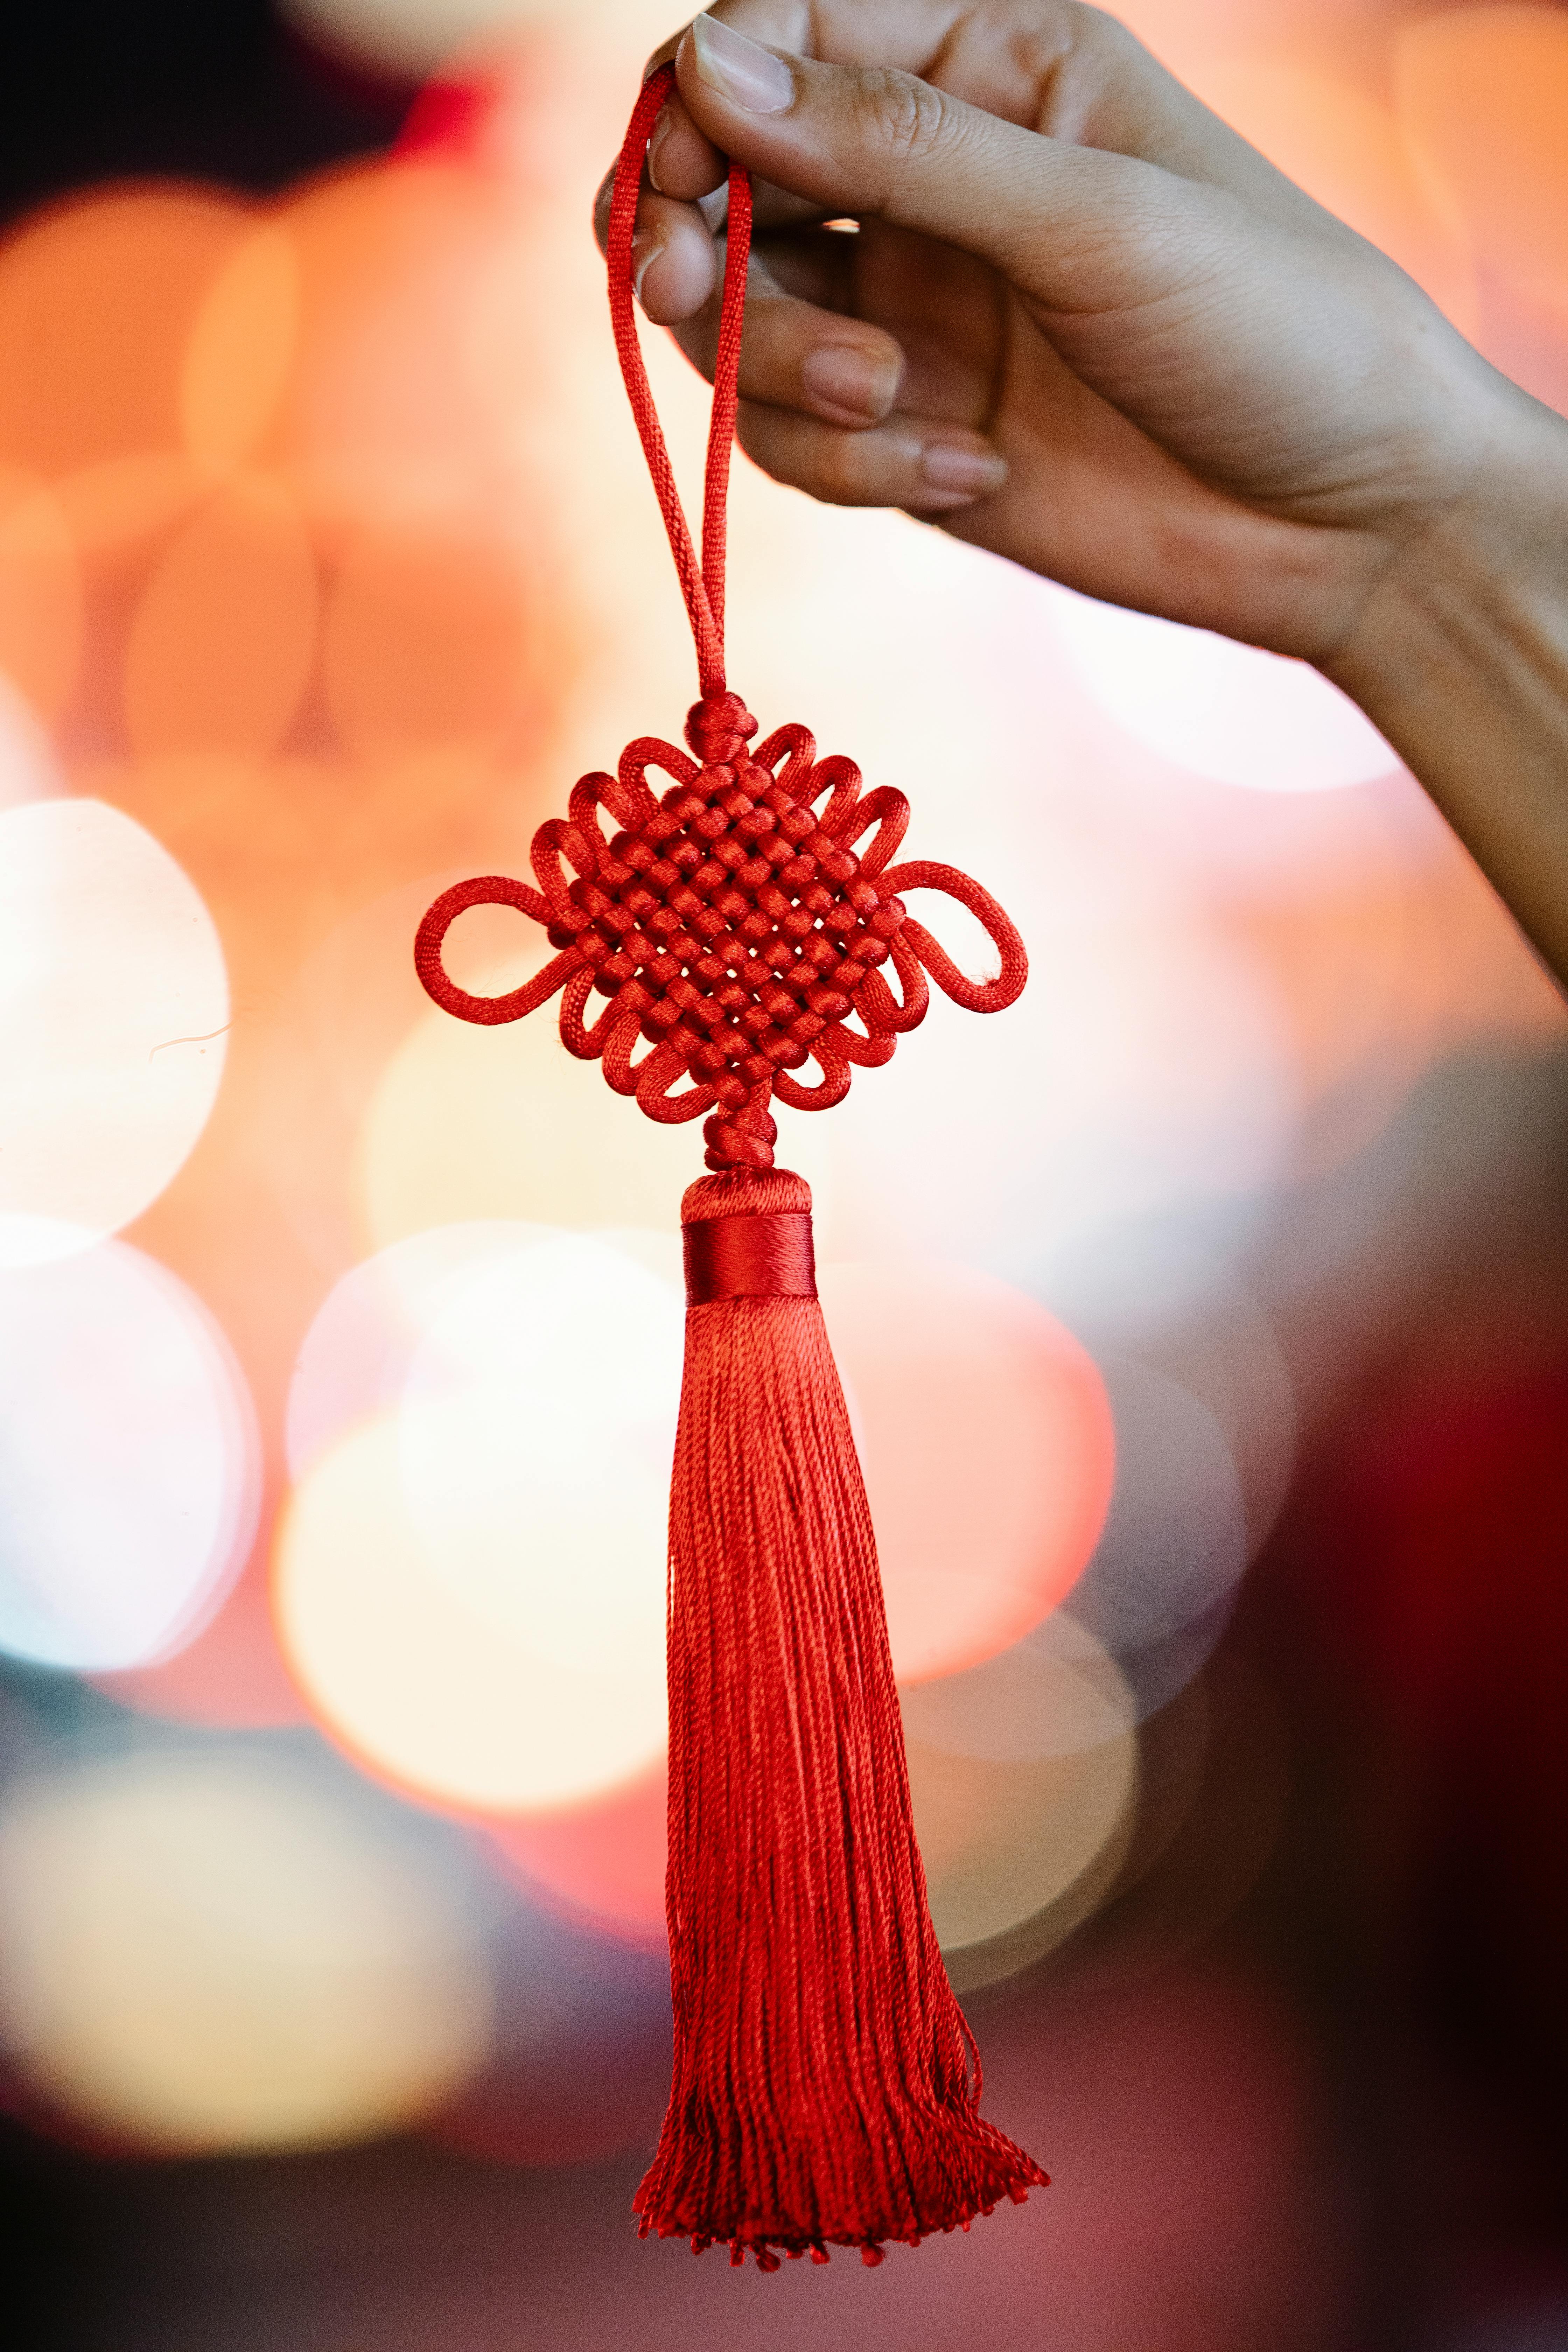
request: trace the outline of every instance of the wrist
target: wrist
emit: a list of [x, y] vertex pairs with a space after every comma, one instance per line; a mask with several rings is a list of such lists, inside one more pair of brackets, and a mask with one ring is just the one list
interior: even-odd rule
[[1477, 429], [1479, 453], [1461, 492], [1381, 571], [1349, 636], [1321, 667], [1372, 719], [1436, 801], [1549, 962], [1568, 978], [1568, 423], [1500, 379]]
[[1382, 723], [1443, 687], [1452, 660], [1487, 669], [1515, 646], [1522, 654], [1542, 629], [1549, 640], [1568, 596], [1568, 422], [1500, 378], [1478, 416], [1474, 432], [1475, 455], [1447, 498], [1383, 563], [1350, 633], [1320, 667]]

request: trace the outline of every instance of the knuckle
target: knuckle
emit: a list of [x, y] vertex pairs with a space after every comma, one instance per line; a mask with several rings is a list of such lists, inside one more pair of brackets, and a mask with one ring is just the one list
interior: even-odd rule
[[947, 143], [952, 120], [952, 106], [941, 91], [912, 76], [889, 69], [875, 69], [867, 76], [863, 89], [863, 101], [874, 145], [895, 169], [928, 160]]

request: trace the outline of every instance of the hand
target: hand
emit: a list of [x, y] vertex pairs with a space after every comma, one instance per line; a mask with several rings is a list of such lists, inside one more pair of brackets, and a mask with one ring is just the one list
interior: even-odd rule
[[[1084, 592], [1321, 661], [1350, 635], [1373, 585], [1467, 489], [1498, 412], [1519, 400], [1394, 264], [1315, 205], [1174, 80], [1112, 19], [1070, 0], [722, 0], [674, 44], [679, 88], [653, 139], [636, 255], [644, 309], [710, 370], [717, 331], [717, 257], [699, 199], [720, 188], [731, 154], [757, 175], [757, 229], [741, 376], [742, 446], [768, 473], [833, 502], [899, 506]], [[847, 215], [859, 224], [853, 236], [822, 226]]]
[[1076, 589], [1313, 661], [1359, 701], [1417, 773], [1560, 975], [1568, 961], [1568, 426], [1490, 368], [1393, 263], [1310, 200], [1180, 85], [1114, 20], [1072, 0], [720, 0], [655, 59], [675, 56], [679, 88], [654, 130], [633, 257], [643, 307], [710, 374], [719, 318], [714, 222], [729, 157], [753, 173], [757, 219], [740, 377], [742, 446], [772, 476], [833, 502], [898, 506]]

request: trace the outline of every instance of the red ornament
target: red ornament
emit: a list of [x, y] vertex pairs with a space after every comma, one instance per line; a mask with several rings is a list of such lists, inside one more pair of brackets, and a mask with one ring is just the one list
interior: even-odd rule
[[[1023, 942], [995, 900], [955, 868], [891, 863], [909, 822], [908, 801], [889, 786], [863, 793], [859, 770], [788, 724], [749, 751], [758, 724], [724, 683], [724, 520], [751, 220], [750, 181], [734, 167], [700, 564], [679, 502], [632, 317], [630, 242], [647, 138], [674, 80], [668, 66], [645, 83], [617, 166], [608, 241], [611, 308], [621, 363], [693, 625], [702, 695], [686, 720], [692, 758], [657, 738], [629, 744], [615, 775], [588, 774], [531, 845], [536, 887], [492, 875], [445, 891], [420, 924], [415, 962], [431, 997], [458, 1017], [488, 1024], [519, 1018], [561, 993], [562, 1041], [661, 1124], [705, 1117], [708, 1169], [682, 1202], [689, 1312], [670, 1513], [670, 1794], [668, 1901], [676, 2031], [675, 2078], [659, 2149], [636, 2200], [642, 2230], [754, 2252], [761, 2267], [842, 2242], [877, 2263], [881, 2243], [952, 2229], [1047, 2180], [1034, 2161], [979, 2116], [979, 2058], [943, 1969], [926, 1906], [874, 1542], [858, 1464], [815, 1289], [808, 1187], [773, 1165], [773, 1097], [798, 1109], [829, 1108], [847, 1093], [854, 1067], [881, 1066], [928, 1010], [928, 976], [968, 1010], [995, 1012], [1016, 1001], [1027, 977]], [[484, 902], [511, 905], [545, 925], [557, 955], [530, 983], [500, 998], [475, 998], [447, 979], [440, 949], [457, 915]], [[944, 889], [977, 915], [1001, 955], [995, 979], [970, 982], [906, 908], [902, 893]]]
[[[662, 1124], [713, 1114], [705, 1130], [709, 1168], [770, 1167], [776, 1129], [767, 1109], [772, 1096], [798, 1109], [830, 1108], [848, 1093], [853, 1064], [877, 1067], [891, 1058], [899, 1034], [919, 1025], [929, 1005], [928, 972], [954, 1001], [981, 1013], [1003, 1008], [1016, 997], [1027, 971], [1020, 940], [995, 901], [958, 870], [927, 863], [887, 866], [910, 821], [906, 796], [889, 786], [863, 795], [858, 768], [842, 756], [816, 761], [813, 736], [801, 725], [781, 727], [752, 755], [745, 746], [758, 725], [733, 694], [694, 705], [686, 731], [700, 765], [664, 740], [639, 738], [623, 752], [617, 777], [592, 772], [573, 789], [569, 817], [540, 826], [531, 852], [538, 890], [496, 876], [466, 881], [443, 893], [426, 914], [416, 944], [418, 974], [437, 1004], [473, 1023], [515, 1020], [562, 991], [562, 1043], [579, 1058], [601, 1060], [606, 1082]], [[439, 962], [446, 929], [467, 908], [499, 901], [542, 921], [559, 954], [531, 982], [504, 997], [479, 999], [454, 986]], [[903, 906], [900, 890], [945, 889], [977, 915], [1001, 950], [1002, 971], [989, 982], [969, 982]], [[655, 765], [676, 781], [657, 798], [647, 779]], [[822, 1075], [810, 1086], [792, 1075], [811, 1058]], [[597, 817], [603, 806], [622, 828], [606, 841]], [[595, 1021], [584, 1019], [595, 991], [611, 1000]], [[879, 968], [890, 963], [900, 986], [896, 996]], [[853, 845], [875, 826], [873, 842], [858, 855]]]

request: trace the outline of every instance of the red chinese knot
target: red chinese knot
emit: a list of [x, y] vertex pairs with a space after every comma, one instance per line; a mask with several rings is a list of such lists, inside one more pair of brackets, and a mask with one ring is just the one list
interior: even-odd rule
[[[909, 822], [908, 801], [890, 786], [862, 794], [859, 769], [841, 755], [818, 761], [809, 730], [786, 724], [751, 752], [757, 722], [725, 685], [723, 643], [726, 508], [752, 215], [750, 179], [738, 166], [730, 172], [727, 244], [700, 561], [677, 492], [633, 318], [630, 254], [640, 175], [650, 129], [674, 82], [668, 66], [649, 76], [633, 115], [616, 176], [607, 241], [612, 321], [623, 375], [665, 523], [694, 635], [702, 695], [685, 723], [695, 761], [668, 741], [644, 737], [626, 748], [616, 777], [592, 772], [573, 789], [568, 816], [542, 825], [531, 847], [537, 890], [504, 876], [476, 877], [441, 894], [418, 929], [415, 964], [426, 991], [447, 1013], [481, 1024], [516, 1020], [563, 990], [559, 1027], [568, 1051], [602, 1063], [607, 1082], [663, 1124], [710, 1114], [704, 1131], [710, 1169], [765, 1171], [773, 1162], [772, 1097], [802, 1110], [831, 1108], [847, 1093], [853, 1067], [888, 1062], [900, 1033], [917, 1026], [929, 1006], [928, 976], [967, 1010], [1000, 1011], [1020, 994], [1028, 971], [1021, 938], [994, 899], [957, 869], [925, 862], [889, 866]], [[480, 998], [455, 985], [440, 960], [447, 929], [468, 907], [509, 904], [543, 922], [558, 954], [531, 982], [499, 998]], [[993, 981], [971, 982], [903, 905], [900, 892], [942, 888], [972, 909], [998, 948], [1002, 969]], [[647, 780], [650, 767], [675, 780], [659, 796]], [[610, 1002], [591, 1024], [584, 1017], [595, 992]], [[809, 1086], [793, 1075], [811, 1060], [821, 1075]], [[599, 809], [620, 829], [606, 840]]]
[[[686, 729], [697, 761], [656, 738], [629, 744], [616, 775], [590, 773], [572, 792], [569, 815], [541, 826], [531, 853], [538, 890], [496, 876], [460, 883], [436, 901], [421, 924], [415, 954], [420, 978], [436, 1002], [459, 1017], [489, 1024], [521, 1017], [562, 990], [561, 1038], [575, 1056], [601, 1060], [607, 1083], [662, 1124], [711, 1115], [704, 1130], [710, 1169], [771, 1167], [776, 1131], [769, 1098], [803, 1110], [830, 1108], [848, 1092], [853, 1066], [880, 1066], [928, 1010], [927, 976], [969, 1010], [995, 1011], [1015, 1001], [1027, 975], [1023, 944], [1000, 907], [967, 876], [929, 862], [889, 866], [910, 818], [905, 795], [887, 786], [866, 794], [858, 767], [840, 756], [817, 761], [809, 730], [789, 724], [748, 751], [757, 723], [732, 694], [695, 705]], [[485, 902], [512, 904], [544, 923], [558, 956], [529, 984], [500, 998], [477, 998], [451, 982], [440, 961], [446, 929], [465, 908]], [[995, 980], [969, 982], [907, 908], [900, 893], [924, 887], [948, 890], [983, 922], [1002, 955]], [[653, 767], [675, 779], [658, 796], [647, 780]], [[610, 1000], [595, 1020], [585, 1018], [595, 992]], [[598, 817], [602, 807], [621, 828], [607, 840]], [[811, 1060], [821, 1075], [810, 1085], [795, 1076]]]

